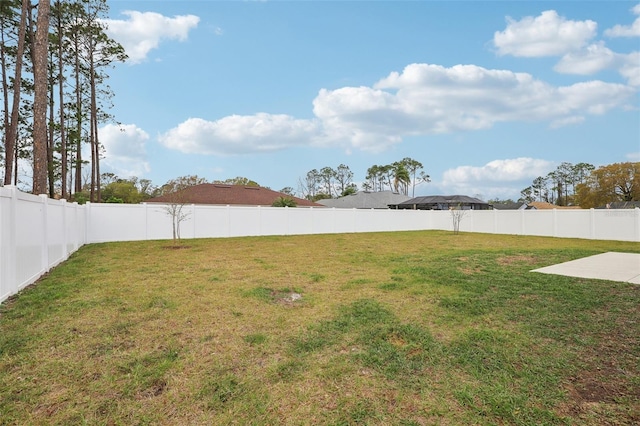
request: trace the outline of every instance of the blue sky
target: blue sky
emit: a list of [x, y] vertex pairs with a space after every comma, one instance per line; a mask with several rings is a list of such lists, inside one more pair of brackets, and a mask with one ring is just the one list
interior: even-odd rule
[[347, 164], [354, 173], [355, 183], [363, 182], [368, 167], [410, 157], [422, 162], [433, 182], [419, 186], [415, 194], [463, 194], [485, 198], [518, 198], [520, 191], [564, 162], [600, 165], [640, 160], [640, 3], [627, 1], [307, 1], [110, 1], [109, 34], [126, 48], [130, 60], [113, 68], [109, 82], [115, 93], [113, 112], [121, 126], [106, 125], [99, 130], [106, 153], [101, 167], [122, 177], [135, 176], [149, 179], [159, 185], [176, 176], [195, 174], [211, 180], [243, 176], [276, 190], [289, 186], [297, 189], [299, 179], [312, 169]]

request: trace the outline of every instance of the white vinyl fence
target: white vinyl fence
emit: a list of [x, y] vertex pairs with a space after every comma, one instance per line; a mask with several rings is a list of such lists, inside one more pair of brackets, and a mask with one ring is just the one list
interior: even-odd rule
[[[84, 244], [105, 242], [166, 239], [172, 239], [171, 218], [162, 206], [153, 203], [136, 205], [118, 204], [88, 204], [83, 206], [22, 193], [12, 187], [0, 187], [0, 302], [33, 282]], [[186, 239], [273, 235], [286, 235], [453, 229], [452, 215], [447, 211], [336, 209], [332, 208], [289, 208], [189, 205], [184, 207], [187, 217], [181, 224], [181, 237]], [[465, 211], [459, 227], [461, 232], [474, 232], [640, 242], [640, 209], [628, 210], [529, 210], [507, 211], [501, 210]]]
[[53, 200], [44, 196], [36, 196], [20, 192], [13, 186], [0, 187], [0, 302], [32, 283], [53, 267], [64, 260], [86, 242], [85, 235], [86, 230], [85, 221], [86, 208], [75, 203], [68, 203], [64, 200]]
[[[182, 210], [188, 216], [181, 224], [181, 238], [208, 238], [254, 236], [341, 233], [417, 230], [429, 229], [429, 218], [424, 211], [404, 210], [374, 210], [319, 208], [295, 208], [187, 205]], [[135, 205], [109, 204], [88, 204], [87, 243], [118, 241], [172, 239], [171, 218], [161, 204], [150, 203]]]

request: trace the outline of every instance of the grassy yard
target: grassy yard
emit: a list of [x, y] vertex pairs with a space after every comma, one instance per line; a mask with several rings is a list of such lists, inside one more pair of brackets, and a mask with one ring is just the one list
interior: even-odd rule
[[79, 424], [132, 425], [136, 424], [343, 425], [531, 425], [535, 424], [624, 425], [640, 424], [640, 285], [531, 273], [532, 269], [607, 251], [640, 252], [640, 244], [633, 243], [472, 234], [433, 231], [421, 232], [188, 240], [177, 248], [165, 241], [87, 245], [49, 275], [0, 307], [0, 424]]

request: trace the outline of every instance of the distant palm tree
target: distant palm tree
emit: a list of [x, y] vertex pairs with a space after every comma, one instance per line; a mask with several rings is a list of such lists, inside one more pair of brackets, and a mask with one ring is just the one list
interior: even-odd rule
[[296, 207], [297, 205], [296, 201], [293, 198], [280, 196], [281, 197], [276, 198], [272, 204], [273, 207]]
[[407, 195], [410, 182], [411, 182], [411, 177], [409, 172], [405, 166], [400, 162], [396, 162], [392, 164], [393, 168], [393, 183], [395, 191], [402, 194]]

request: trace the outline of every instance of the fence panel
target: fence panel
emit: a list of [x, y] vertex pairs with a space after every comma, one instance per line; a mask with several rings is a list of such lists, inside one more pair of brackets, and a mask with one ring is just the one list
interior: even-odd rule
[[45, 272], [45, 268], [43, 256], [43, 252], [48, 252], [47, 247], [43, 244], [46, 232], [46, 218], [44, 214], [44, 203], [43, 198], [22, 193], [18, 193], [17, 200], [17, 212], [15, 219], [15, 275], [19, 290], [30, 283], [36, 280], [39, 276]]
[[287, 220], [287, 235], [303, 235], [309, 233], [314, 233], [314, 215], [317, 209], [315, 208], [286, 208], [285, 213]]
[[46, 198], [44, 204], [47, 210], [45, 231], [47, 244], [47, 255], [48, 263], [45, 267], [56, 265], [61, 262], [66, 258], [65, 227], [65, 218], [66, 202], [51, 202]]
[[559, 237], [590, 238], [591, 223], [590, 218], [590, 210], [565, 210], [563, 214], [558, 214], [559, 210], [556, 210], [555, 221], [555, 236]]
[[[525, 235], [540, 236], [556, 236], [555, 224], [556, 210], [527, 210], [522, 212], [524, 220], [524, 227], [523, 234]], [[569, 212], [567, 209], [565, 212]]]
[[636, 241], [640, 242], [640, 209], [632, 210], [593, 210], [593, 233], [591, 238], [596, 239], [616, 240], [625, 241]]
[[76, 204], [70, 204], [63, 200], [51, 200], [46, 197], [22, 193], [12, 186], [0, 187], [0, 302], [34, 282], [51, 268], [66, 259], [72, 253], [85, 243], [85, 208]]
[[515, 211], [495, 211], [496, 218], [495, 223], [496, 225], [495, 232], [501, 234], [510, 234], [519, 235], [523, 234], [523, 219], [523, 211], [517, 210]]
[[267, 207], [259, 207], [260, 234], [265, 235], [287, 235], [288, 233], [289, 208]]
[[87, 229], [90, 242], [95, 243], [115, 241], [130, 241], [150, 239], [157, 239], [152, 236], [147, 236], [146, 214], [144, 205], [99, 204], [95, 204], [87, 203], [88, 214]]
[[15, 198], [17, 193], [10, 188], [0, 187], [0, 302], [4, 300], [14, 293], [18, 291], [18, 286], [15, 277], [15, 214], [16, 202]]
[[[193, 217], [195, 229], [195, 238], [207, 238], [228, 237], [231, 233], [230, 229], [229, 216], [230, 215], [229, 208], [225, 206], [196, 206], [193, 212]], [[166, 226], [170, 226], [169, 221]]]

